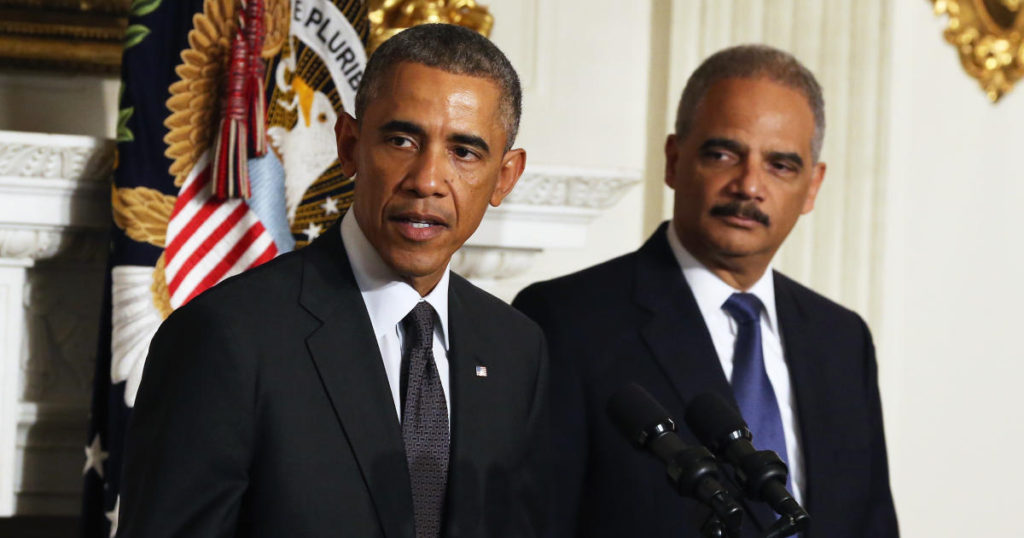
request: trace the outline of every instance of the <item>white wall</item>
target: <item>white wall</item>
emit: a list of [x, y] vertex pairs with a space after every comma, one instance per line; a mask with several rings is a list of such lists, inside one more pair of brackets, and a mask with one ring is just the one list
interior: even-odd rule
[[1024, 410], [1019, 393], [1024, 373], [1024, 349], [1021, 345], [1024, 293], [1017, 279], [1024, 274], [1024, 248], [1019, 217], [1024, 200], [1024, 87], [1019, 86], [996, 105], [989, 103], [975, 80], [964, 74], [954, 49], [941, 36], [946, 19], [933, 16], [926, 2], [900, 2], [895, 6], [891, 158], [893, 190], [890, 207], [890, 264], [885, 294], [889, 299], [889, 332], [898, 336], [885, 351], [890, 364], [898, 365], [884, 395], [892, 410], [888, 426], [893, 477], [903, 529], [907, 536], [1020, 536], [1019, 503], [1024, 470], [1017, 462], [1024, 442]]
[[[493, 0], [488, 4], [496, 20], [491, 37], [506, 53], [521, 75], [524, 86], [524, 110], [517, 145], [527, 150], [528, 164], [613, 169], [642, 170], [646, 153], [646, 116], [650, 11], [648, 2], [633, 2], [627, 8], [618, 0]], [[572, 272], [634, 249], [642, 242], [643, 189], [639, 186], [592, 224], [584, 248], [543, 252], [526, 273], [488, 286], [489, 290], [509, 301], [526, 284]]]
[[90, 75], [66, 75], [38, 72], [0, 72], [0, 130], [71, 134], [113, 138], [116, 128], [116, 113], [119, 84], [117, 77]]

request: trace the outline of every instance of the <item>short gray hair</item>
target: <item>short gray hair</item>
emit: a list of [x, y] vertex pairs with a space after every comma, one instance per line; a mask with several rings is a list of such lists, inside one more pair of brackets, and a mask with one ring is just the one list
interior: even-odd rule
[[361, 118], [368, 105], [377, 95], [384, 80], [398, 64], [405, 62], [416, 63], [455, 74], [486, 78], [496, 83], [501, 91], [499, 110], [507, 137], [505, 151], [511, 148], [517, 135], [522, 105], [522, 91], [518, 75], [506, 56], [489, 40], [478, 33], [463, 27], [445, 24], [425, 24], [409, 28], [388, 39], [373, 52], [368, 62], [356, 94], [355, 109], [356, 117]]
[[689, 133], [696, 109], [712, 86], [722, 80], [732, 78], [752, 79], [765, 78], [798, 91], [804, 95], [813, 113], [815, 128], [811, 143], [812, 161], [817, 162], [822, 148], [825, 126], [824, 103], [821, 87], [812, 73], [791, 54], [766, 45], [753, 44], [736, 46], [724, 49], [707, 58], [691, 75], [682, 94], [678, 108], [675, 129], [677, 136], [684, 137]]

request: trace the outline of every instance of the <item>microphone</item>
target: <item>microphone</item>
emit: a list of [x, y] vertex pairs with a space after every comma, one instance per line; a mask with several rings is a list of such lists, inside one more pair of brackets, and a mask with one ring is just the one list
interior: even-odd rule
[[782, 537], [806, 530], [810, 517], [785, 488], [788, 471], [786, 465], [775, 452], [768, 450], [759, 451], [751, 444], [752, 434], [742, 417], [724, 398], [714, 393], [706, 393], [693, 398], [688, 404], [685, 419], [691, 430], [702, 443], [734, 467], [738, 479], [750, 498], [765, 502], [781, 517], [769, 530], [766, 538]]
[[718, 468], [714, 456], [703, 447], [694, 447], [686, 445], [675, 432], [677, 427], [665, 409], [644, 389], [633, 382], [619, 390], [609, 399], [607, 410], [610, 419], [635, 448], [649, 450], [665, 464], [669, 480], [679, 494], [697, 499], [712, 509], [713, 513], [725, 524], [729, 535], [738, 535], [742, 520], [742, 510], [728, 491], [717, 479]]

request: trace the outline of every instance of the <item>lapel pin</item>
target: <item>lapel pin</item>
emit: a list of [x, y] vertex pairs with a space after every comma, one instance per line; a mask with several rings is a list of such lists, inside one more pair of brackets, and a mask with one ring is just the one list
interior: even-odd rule
[[476, 366], [476, 370], [475, 370], [477, 378], [478, 377], [487, 377], [487, 368], [484, 366]]

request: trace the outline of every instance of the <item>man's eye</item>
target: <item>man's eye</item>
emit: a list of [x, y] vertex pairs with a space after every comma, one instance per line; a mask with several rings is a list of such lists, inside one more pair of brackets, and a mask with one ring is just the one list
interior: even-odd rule
[[787, 173], [792, 173], [796, 172], [796, 168], [792, 164], [785, 162], [776, 162], [772, 164], [772, 168], [778, 172]]
[[453, 151], [457, 158], [462, 159], [474, 159], [478, 158], [478, 155], [470, 149], [463, 147], [456, 147]]
[[389, 143], [396, 147], [404, 148], [413, 147], [413, 141], [407, 137], [401, 136], [393, 136], [388, 139]]
[[724, 161], [729, 159], [730, 155], [726, 152], [714, 150], [705, 150], [703, 153], [703, 158], [710, 161]]

